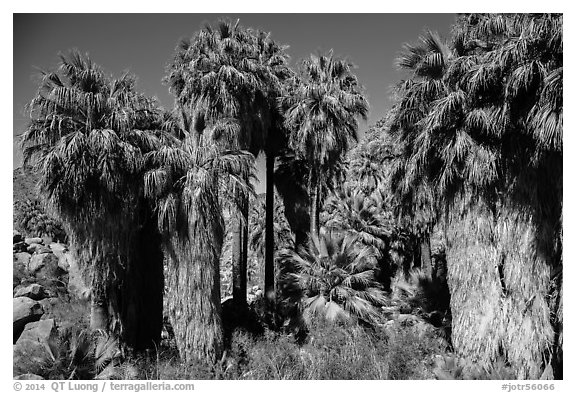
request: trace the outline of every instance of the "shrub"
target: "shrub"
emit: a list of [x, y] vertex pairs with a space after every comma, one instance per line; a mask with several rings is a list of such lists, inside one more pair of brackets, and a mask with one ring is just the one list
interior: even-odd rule
[[14, 217], [16, 229], [20, 231], [27, 236], [38, 237], [48, 236], [63, 242], [66, 240], [66, 234], [62, 225], [59, 221], [53, 218], [46, 212], [41, 203], [37, 200], [28, 199], [24, 201], [18, 201], [14, 203]]
[[448, 380], [510, 380], [516, 379], [515, 371], [501, 358], [489, 365], [482, 366], [469, 360], [448, 355], [438, 357], [435, 363], [434, 374], [437, 379]]
[[295, 379], [299, 380], [370, 379], [414, 379], [433, 378], [432, 367], [434, 355], [445, 353], [442, 348], [426, 337], [420, 337], [405, 329], [398, 329], [393, 338], [382, 329], [364, 328], [357, 324], [331, 323], [322, 318], [316, 318], [310, 328], [306, 343], [300, 345], [294, 335], [281, 334], [268, 331], [263, 338], [257, 340], [246, 334], [238, 333], [234, 336], [230, 357], [233, 361], [226, 378], [251, 379]]

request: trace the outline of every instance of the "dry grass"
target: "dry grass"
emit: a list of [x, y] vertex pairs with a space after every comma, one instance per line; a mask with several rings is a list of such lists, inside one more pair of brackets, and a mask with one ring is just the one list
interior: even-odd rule
[[137, 379], [218, 379], [249, 380], [310, 380], [419, 379], [433, 379], [434, 358], [447, 354], [444, 350], [428, 337], [420, 337], [411, 330], [398, 327], [392, 334], [381, 330], [367, 330], [357, 325], [328, 324], [320, 320], [310, 331], [305, 343], [299, 344], [293, 335], [268, 331], [262, 336], [254, 336], [242, 331], [236, 331], [233, 337], [231, 346], [225, 353], [222, 359], [214, 365], [198, 362], [183, 364], [179, 361], [176, 350], [168, 348], [162, 348], [157, 356], [151, 355], [129, 359], [127, 363], [134, 369], [140, 370]]

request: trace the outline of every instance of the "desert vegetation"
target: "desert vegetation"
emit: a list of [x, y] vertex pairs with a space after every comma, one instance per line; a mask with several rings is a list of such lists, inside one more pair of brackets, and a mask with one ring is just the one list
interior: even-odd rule
[[[136, 77], [129, 73], [113, 78], [81, 51], [63, 52], [56, 68], [44, 72], [28, 107], [30, 122], [21, 139], [25, 170], [34, 175], [35, 192], [20, 194], [14, 204], [14, 292], [38, 301], [39, 285], [59, 301], [35, 306], [24, 302], [31, 312], [17, 327], [27, 340], [35, 328], [43, 331], [48, 353], [39, 364], [24, 368], [26, 347], [15, 349], [14, 376], [33, 374], [50, 379], [562, 379], [563, 355], [562, 224], [563, 158], [563, 16], [554, 14], [459, 14], [449, 38], [424, 30], [419, 41], [404, 45], [396, 62], [407, 77], [397, 82], [392, 109], [359, 137], [361, 121], [366, 119], [371, 106], [350, 62], [331, 52], [313, 54], [291, 65], [287, 46], [272, 39], [271, 34], [226, 19], [207, 25], [177, 45], [167, 67], [164, 83], [174, 97], [174, 107], [166, 108], [137, 90]], [[254, 190], [255, 158], [265, 154], [266, 193], [258, 196]], [[49, 252], [72, 263], [55, 262], [56, 280], [45, 267], [32, 263], [38, 253]], [[86, 290], [70, 290], [74, 267]], [[66, 252], [57, 255], [55, 244], [66, 244]]]

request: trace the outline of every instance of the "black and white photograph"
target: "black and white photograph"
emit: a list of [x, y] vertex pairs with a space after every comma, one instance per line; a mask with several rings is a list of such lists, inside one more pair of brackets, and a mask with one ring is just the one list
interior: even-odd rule
[[533, 381], [532, 390], [551, 390], [564, 378], [563, 223], [563, 13], [421, 13], [345, 12], [301, 13], [139, 13], [135, 6], [130, 13], [13, 13], [13, 123], [12, 146], [13, 321], [12, 374], [14, 390], [78, 391], [91, 389], [90, 381], [109, 381], [97, 391], [136, 389], [112, 381], [139, 381], [140, 390], [207, 390], [190, 381], [217, 380], [501, 380], [490, 391], [520, 390], [515, 383]]

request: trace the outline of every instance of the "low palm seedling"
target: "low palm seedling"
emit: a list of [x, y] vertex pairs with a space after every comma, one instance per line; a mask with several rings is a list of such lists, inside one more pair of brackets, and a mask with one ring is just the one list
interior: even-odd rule
[[307, 247], [299, 247], [298, 251], [288, 250], [282, 251], [279, 257], [283, 272], [282, 279], [282, 292], [297, 302], [304, 323], [309, 326], [314, 317], [322, 317], [329, 321], [345, 322], [355, 320], [370, 324], [376, 323], [380, 318], [379, 307], [387, 303], [387, 297], [381, 286], [375, 279], [376, 259], [371, 248], [358, 245], [359, 241], [355, 237], [328, 231], [321, 234], [318, 241], [310, 240]]

